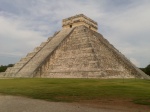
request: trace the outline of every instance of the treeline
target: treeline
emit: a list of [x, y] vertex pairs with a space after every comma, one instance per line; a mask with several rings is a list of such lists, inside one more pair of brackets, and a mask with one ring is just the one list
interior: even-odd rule
[[2, 65], [0, 67], [0, 72], [5, 72], [8, 67], [13, 67], [14, 64], [10, 64], [8, 65], [4, 65], [6, 66]]
[[150, 63], [148, 66], [144, 68], [139, 68], [148, 75], [150, 76]]

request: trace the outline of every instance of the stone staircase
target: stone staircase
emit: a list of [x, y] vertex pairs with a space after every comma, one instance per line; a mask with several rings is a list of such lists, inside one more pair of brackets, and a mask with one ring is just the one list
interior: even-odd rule
[[[46, 42], [46, 44], [42, 43], [41, 46], [42, 47], [39, 52], [38, 51], [35, 55], [34, 52], [31, 53], [27, 55], [27, 58], [30, 58], [26, 60], [29, 61], [25, 64], [21, 64], [19, 61], [19, 63], [21, 67], [21, 69], [15, 74], [14, 74], [15, 76], [13, 77], [33, 77], [33, 74], [34, 72], [41, 64], [55, 49], [61, 42], [73, 29], [69, 28], [71, 29], [63, 29], [50, 40], [51, 41]], [[35, 49], [34, 51], [38, 50], [39, 49]], [[14, 66], [14, 70], [16, 67], [17, 66]], [[17, 67], [19, 66], [18, 64]]]
[[[43, 74], [39, 77], [59, 78], [87, 78], [135, 78], [137, 73], [137, 70], [127, 64], [128, 63], [130, 63], [129, 60], [125, 59], [121, 53], [116, 49], [105, 39], [103, 37], [101, 34], [94, 32], [85, 27], [79, 26], [81, 27], [76, 27], [72, 33], [60, 46], [56, 51], [58, 51], [52, 55], [51, 59], [46, 66], [46, 70], [44, 67], [41, 67], [41, 73], [39, 74]], [[144, 75], [139, 78], [143, 78], [142, 77], [146, 78]], [[121, 60], [124, 60], [124, 62], [121, 62]], [[127, 61], [126, 63], [125, 60]]]

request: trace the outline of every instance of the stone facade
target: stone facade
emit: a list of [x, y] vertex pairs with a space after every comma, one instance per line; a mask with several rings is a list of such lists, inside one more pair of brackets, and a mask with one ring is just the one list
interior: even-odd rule
[[143, 78], [148, 79], [149, 77], [136, 67], [123, 55], [100, 34], [97, 31], [97, 23], [82, 14], [81, 14], [63, 20], [63, 26], [62, 30], [54, 34], [54, 36], [50, 38], [45, 42], [40, 45], [40, 46], [36, 48], [24, 58], [23, 58], [11, 68], [8, 68], [5, 74], [5, 77], [36, 77], [59, 78]]
[[92, 30], [97, 31], [98, 30], [98, 26], [97, 22], [96, 22], [82, 14], [78, 14], [80, 15], [73, 16], [66, 19], [63, 19], [62, 23], [62, 27], [65, 28], [70, 28], [83, 25], [91, 29]]

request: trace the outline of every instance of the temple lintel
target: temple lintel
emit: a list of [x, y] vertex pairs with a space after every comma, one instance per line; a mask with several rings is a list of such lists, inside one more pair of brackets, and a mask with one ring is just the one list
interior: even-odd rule
[[97, 31], [98, 30], [98, 26], [97, 22], [96, 22], [93, 20], [89, 18], [83, 14], [78, 14], [80, 15], [76, 15], [62, 20], [62, 27], [65, 28], [70, 28], [78, 26], [84, 25], [92, 30]]

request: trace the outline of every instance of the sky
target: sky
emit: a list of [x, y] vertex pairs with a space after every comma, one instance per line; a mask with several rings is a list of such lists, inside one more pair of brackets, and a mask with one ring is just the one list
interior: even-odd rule
[[40, 43], [46, 41], [48, 37], [50, 37], [57, 31], [61, 30], [62, 26], [62, 19], [64, 19], [77, 14], [83, 14], [94, 20], [98, 23], [98, 32], [100, 33], [113, 45], [123, 54], [134, 64], [138, 67], [146, 67], [150, 62], [150, 43], [149, 45], [150, 39], [150, 0], [0, 0], [0, 65], [13, 64], [17, 62], [23, 57], [25, 57], [27, 53], [31, 52], [34, 48], [40, 45]]

